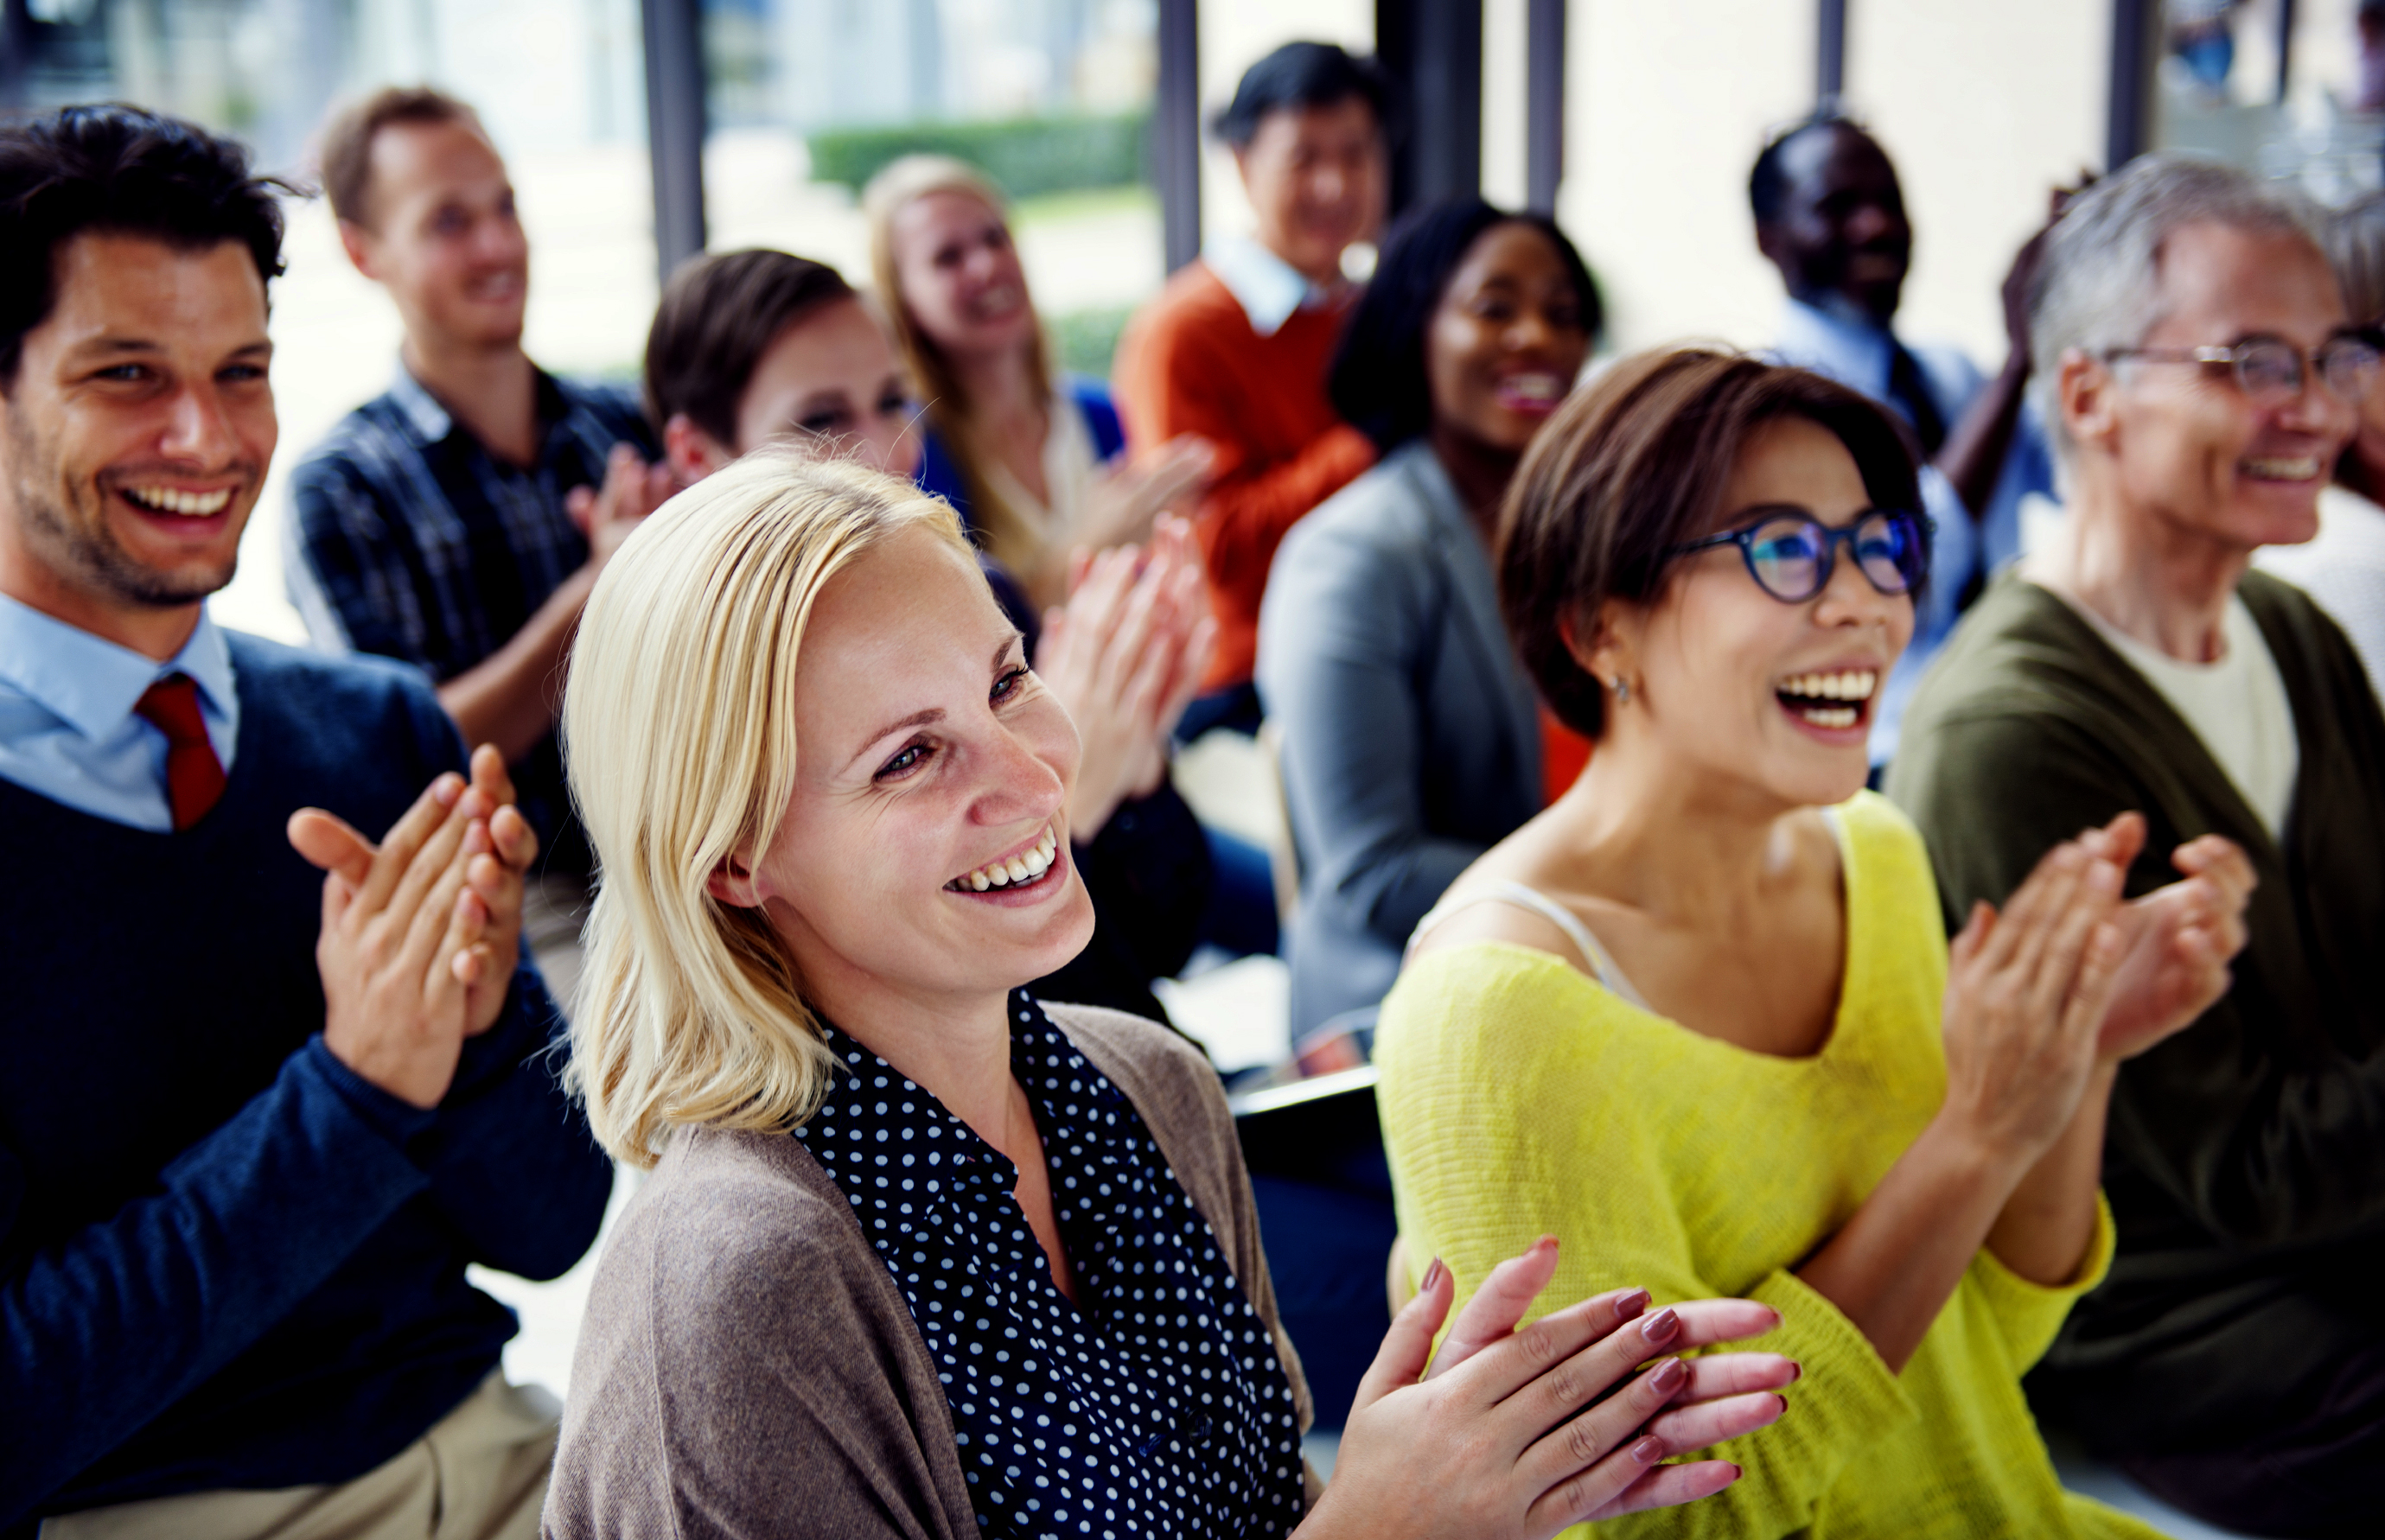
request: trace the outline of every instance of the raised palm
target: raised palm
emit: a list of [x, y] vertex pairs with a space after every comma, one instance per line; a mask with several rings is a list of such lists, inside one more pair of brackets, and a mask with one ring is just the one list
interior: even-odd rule
[[[2128, 947], [2099, 1039], [2099, 1055], [2112, 1062], [2134, 1057], [2191, 1023], [2223, 996], [2231, 982], [2229, 965], [2248, 939], [2243, 913], [2256, 878], [2241, 849], [2219, 836], [2206, 836], [2178, 848], [2171, 860], [2183, 877], [2124, 905], [2117, 921]], [[2141, 850], [2146, 834], [2141, 816], [2127, 813], [2100, 834], [2125, 864]]]

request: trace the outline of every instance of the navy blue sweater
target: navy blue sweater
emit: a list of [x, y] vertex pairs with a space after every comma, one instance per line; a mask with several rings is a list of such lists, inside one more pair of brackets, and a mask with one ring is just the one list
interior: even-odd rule
[[321, 805], [378, 838], [438, 772], [465, 764], [458, 735], [419, 678], [390, 664], [329, 660], [234, 634], [230, 640], [242, 706], [237, 751], [224, 797], [199, 825], [171, 836], [128, 828], [0, 781], [0, 1533], [36, 1515], [195, 1490], [340, 1482], [369, 1471], [421, 1434], [488, 1374], [517, 1326], [509, 1311], [464, 1282], [468, 1261], [540, 1279], [566, 1271], [593, 1240], [610, 1186], [610, 1166], [556, 1084], [557, 1012], [526, 960], [494, 1028], [467, 1042], [453, 1088], [437, 1110], [417, 1110], [348, 1072], [322, 1044], [324, 1001], [315, 961], [322, 878], [290, 849], [283, 827], [294, 809]]

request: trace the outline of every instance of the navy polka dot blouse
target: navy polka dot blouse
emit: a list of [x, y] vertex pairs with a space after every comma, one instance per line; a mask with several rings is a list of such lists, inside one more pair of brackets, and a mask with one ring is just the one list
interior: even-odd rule
[[1302, 1516], [1305, 1475], [1291, 1388], [1268, 1333], [1237, 1282], [1208, 1224], [1178, 1183], [1131, 1101], [1083, 1057], [1023, 991], [1012, 995], [1011, 1067], [1036, 1112], [1060, 1232], [1087, 1304], [1081, 1310], [1060, 1292], [1015, 1196], [1018, 1169], [926, 1092], [832, 1025], [827, 1040], [844, 1069], [820, 1111], [797, 1134], [849, 1201], [907, 1303], [944, 1386], [979, 1527], [989, 1540], [1048, 1536], [1280, 1536]]

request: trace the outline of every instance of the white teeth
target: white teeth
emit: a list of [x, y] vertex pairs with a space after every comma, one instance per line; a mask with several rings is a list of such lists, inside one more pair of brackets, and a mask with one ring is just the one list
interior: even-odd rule
[[2254, 478], [2275, 480], [2305, 480], [2316, 478], [2320, 471], [2320, 462], [2315, 455], [2291, 458], [2278, 457], [2249, 459], [2243, 463], [2246, 469]]
[[1811, 700], [1867, 701], [1877, 689], [1879, 676], [1874, 670], [1851, 670], [1828, 673], [1810, 673], [1785, 678], [1775, 688], [1779, 693]]
[[156, 511], [171, 513], [185, 516], [209, 516], [222, 510], [232, 496], [231, 489], [220, 489], [207, 492], [191, 492], [172, 488], [153, 486], [125, 488], [126, 495], [133, 501]]
[[1018, 856], [987, 865], [955, 879], [946, 886], [955, 890], [986, 891], [990, 888], [1035, 880], [1049, 870], [1055, 860], [1057, 843], [1055, 831], [1048, 826], [1034, 847]]
[[1804, 707], [1799, 714], [1811, 724], [1826, 728], [1849, 728], [1856, 725], [1859, 714], [1854, 707]]

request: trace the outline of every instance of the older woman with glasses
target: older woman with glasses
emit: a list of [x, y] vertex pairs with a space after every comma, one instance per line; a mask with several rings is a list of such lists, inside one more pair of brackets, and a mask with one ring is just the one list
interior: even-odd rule
[[[2242, 858], [2222, 841], [2197, 842], [2178, 892], [2123, 906], [2119, 881], [2144, 832], [2129, 814], [2054, 848], [1999, 913], [1981, 904], [1949, 951], [1926, 853], [1910, 824], [1865, 787], [1866, 739], [1881, 682], [1910, 637], [1929, 546], [1903, 438], [1876, 404], [1809, 373], [1693, 349], [1627, 359], [1562, 408], [1528, 453], [1503, 511], [1498, 558], [1503, 610], [1522, 657], [1558, 715], [1598, 744], [1574, 789], [1470, 868], [1421, 925], [1380, 1021], [1380, 1099], [1408, 1249], [1450, 1259], [1467, 1275], [1544, 1230], [1565, 1243], [1558, 1275], [1574, 1293], [1644, 1277], [1658, 1299], [1741, 1292], [1780, 1311], [1773, 1342], [1802, 1363], [1812, 1390], [1791, 1422], [1740, 1457], [1747, 1476], [1708, 1505], [1637, 1521], [1634, 1533], [2151, 1534], [2133, 1521], [2061, 1490], [2018, 1383], [2110, 1258], [2113, 1233], [2097, 1190], [2104, 1109], [2116, 1064], [2180, 1028], [2224, 984], [2245, 889]], [[2144, 987], [2163, 966], [2185, 975], [2185, 996]]]
[[1645, 1290], [1611, 1290], [1511, 1331], [1556, 1265], [1557, 1244], [1532, 1238], [1478, 1285], [1426, 1373], [1455, 1278], [1434, 1267], [1359, 1389], [1330, 1486], [1317, 1496], [1301, 1458], [1308, 1394], [1278, 1321], [1249, 1185], [1217, 1079], [1196, 1050], [1157, 1025], [1111, 1011], [1039, 1002], [1022, 989], [1083, 948], [1093, 924], [1068, 826], [1080, 750], [1069, 718], [1031, 671], [947, 506], [881, 473], [757, 453], [681, 493], [643, 525], [594, 590], [580, 634], [564, 711], [573, 789], [604, 866], [570, 1074], [607, 1149], [654, 1173], [606, 1252], [593, 1288], [543, 1523], [550, 1536], [1350, 1536], [1549, 1537], [1575, 1521], [1707, 1497], [1737, 1477], [1729, 1463], [1665, 1459], [1771, 1422], [1796, 1366], [1775, 1354], [1676, 1355], [1773, 1325], [1769, 1306], [1709, 1300], [1646, 1313]]

